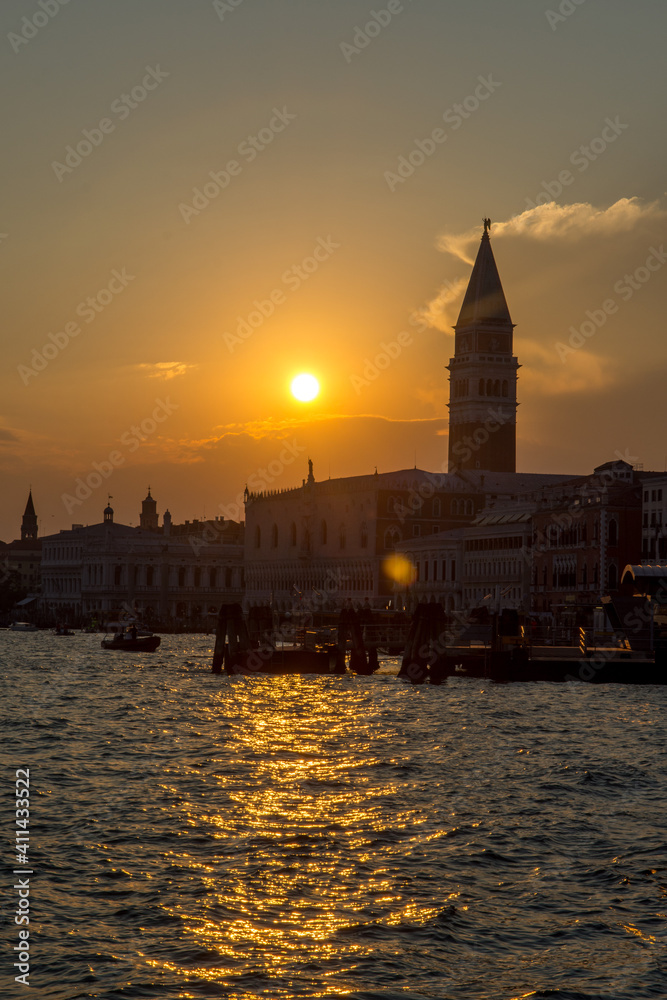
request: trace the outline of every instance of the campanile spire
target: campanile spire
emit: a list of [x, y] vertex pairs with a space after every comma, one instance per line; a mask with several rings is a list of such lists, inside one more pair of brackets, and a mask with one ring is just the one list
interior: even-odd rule
[[491, 246], [490, 234], [491, 220], [485, 217], [483, 235], [456, 325], [454, 356], [447, 367], [450, 372], [449, 433], [449, 469], [477, 469], [501, 472], [516, 472], [516, 387], [519, 364], [513, 353], [513, 325]]

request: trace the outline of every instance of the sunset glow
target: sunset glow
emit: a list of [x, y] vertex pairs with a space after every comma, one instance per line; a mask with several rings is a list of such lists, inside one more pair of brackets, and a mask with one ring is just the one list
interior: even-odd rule
[[312, 374], [302, 373], [297, 376], [292, 380], [291, 387], [291, 392], [296, 399], [302, 402], [310, 402], [316, 398], [320, 390], [319, 382]]

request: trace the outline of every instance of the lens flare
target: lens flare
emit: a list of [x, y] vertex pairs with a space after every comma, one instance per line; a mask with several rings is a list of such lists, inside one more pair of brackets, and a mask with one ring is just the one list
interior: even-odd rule
[[407, 557], [398, 554], [394, 554], [387, 557], [383, 563], [383, 568], [385, 575], [396, 583], [407, 586], [415, 582], [416, 576], [416, 571], [415, 567]]

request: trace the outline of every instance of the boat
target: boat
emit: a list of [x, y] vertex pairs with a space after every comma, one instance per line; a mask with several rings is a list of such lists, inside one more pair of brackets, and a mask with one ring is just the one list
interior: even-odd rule
[[65, 626], [58, 625], [54, 630], [54, 635], [62, 637], [65, 636], [74, 636], [75, 632], [69, 629]]
[[32, 623], [26, 622], [12, 622], [9, 627], [9, 630], [14, 631], [31, 632], [38, 631], [37, 626]]
[[105, 649], [128, 651], [135, 651], [153, 652], [160, 645], [161, 639], [140, 625], [134, 624], [124, 624], [121, 629], [115, 631], [113, 635], [101, 641], [101, 647]]

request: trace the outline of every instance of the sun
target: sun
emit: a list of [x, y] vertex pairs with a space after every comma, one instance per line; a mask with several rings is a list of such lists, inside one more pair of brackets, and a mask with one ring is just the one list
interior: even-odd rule
[[320, 390], [319, 382], [312, 374], [303, 373], [296, 376], [291, 383], [291, 392], [296, 399], [302, 402], [309, 402], [316, 398]]

